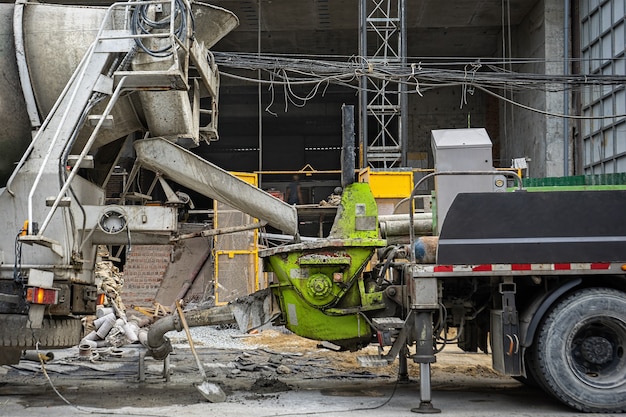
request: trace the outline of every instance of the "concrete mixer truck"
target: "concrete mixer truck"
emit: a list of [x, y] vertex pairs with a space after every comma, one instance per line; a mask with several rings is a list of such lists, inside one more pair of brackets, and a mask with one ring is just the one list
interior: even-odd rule
[[[239, 24], [236, 16], [226, 10], [197, 1], [171, 0], [115, 3], [109, 7], [77, 7], [21, 2], [0, 5], [0, 71], [5, 82], [0, 83], [0, 147], [0, 205], [2, 238], [0, 242], [0, 363], [15, 363], [24, 348], [73, 346], [79, 342], [82, 331], [80, 318], [95, 311], [98, 293], [94, 270], [99, 245], [167, 244], [178, 231], [178, 209], [187, 202], [168, 185], [171, 179], [256, 216], [286, 233], [296, 234], [295, 208], [251, 186], [190, 153], [188, 149], [217, 138], [217, 111], [219, 75], [209, 48]], [[128, 155], [135, 161], [126, 186], [114, 201], [106, 201], [105, 190], [119, 159]], [[141, 168], [155, 171], [154, 182], [143, 194], [130, 187]], [[139, 204], [150, 200], [150, 193], [160, 185], [168, 200], [163, 205]]]

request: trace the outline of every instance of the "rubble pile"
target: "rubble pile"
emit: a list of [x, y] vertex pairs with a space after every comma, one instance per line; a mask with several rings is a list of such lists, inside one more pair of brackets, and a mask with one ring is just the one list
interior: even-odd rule
[[[79, 344], [79, 351], [84, 353], [96, 348], [107, 347], [113, 347], [118, 348], [124, 345], [138, 342], [138, 333], [142, 323], [135, 319], [129, 320], [125, 313], [125, 307], [121, 299], [121, 291], [124, 283], [123, 276], [111, 261], [98, 261], [96, 265], [95, 274], [101, 290], [106, 295], [107, 305], [98, 305], [96, 312], [96, 319], [91, 322], [85, 321], [86, 334]], [[98, 255], [105, 255], [103, 252]]]

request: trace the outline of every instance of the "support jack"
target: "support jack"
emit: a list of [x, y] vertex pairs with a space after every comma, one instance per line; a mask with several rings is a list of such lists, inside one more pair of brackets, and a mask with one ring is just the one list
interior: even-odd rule
[[431, 402], [422, 401], [419, 406], [411, 409], [411, 412], [423, 414], [434, 414], [441, 413], [440, 409], [434, 407]]
[[430, 369], [431, 371], [430, 363], [420, 363], [420, 405], [417, 407], [411, 409], [411, 411], [415, 413], [426, 414], [432, 414], [441, 413], [440, 409], [434, 407], [431, 402], [431, 380]]

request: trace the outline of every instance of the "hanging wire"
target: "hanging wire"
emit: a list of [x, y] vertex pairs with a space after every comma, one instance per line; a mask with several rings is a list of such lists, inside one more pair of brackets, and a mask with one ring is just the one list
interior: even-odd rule
[[[519, 103], [512, 98], [515, 93], [534, 90], [548, 92], [572, 91], [595, 86], [618, 86], [626, 83], [626, 75], [580, 74], [567, 74], [563, 75], [515, 72], [502, 66], [511, 68], [529, 64], [549, 64], [549, 60], [522, 58], [473, 58], [463, 62], [457, 58], [412, 58], [410, 63], [382, 65], [370, 62], [359, 56], [342, 57], [338, 56], [288, 55], [284, 54], [260, 55], [246, 53], [214, 52], [215, 58], [223, 76], [243, 81], [267, 85], [272, 95], [270, 104], [264, 109], [273, 114], [270, 107], [274, 102], [275, 86], [282, 86], [285, 99], [285, 112], [290, 104], [300, 108], [320, 92], [324, 93], [331, 83], [359, 91], [358, 79], [363, 76], [376, 80], [406, 85], [408, 92], [422, 96], [424, 92], [437, 88], [450, 87], [460, 87], [462, 92], [462, 105], [467, 103], [467, 93], [472, 94], [475, 88], [513, 105], [549, 116], [576, 119], [626, 118], [626, 114], [615, 114], [599, 116], [578, 116], [548, 112]], [[261, 71], [266, 77], [245, 76], [246, 71]], [[309, 90], [303, 94], [296, 91], [308, 86]]]

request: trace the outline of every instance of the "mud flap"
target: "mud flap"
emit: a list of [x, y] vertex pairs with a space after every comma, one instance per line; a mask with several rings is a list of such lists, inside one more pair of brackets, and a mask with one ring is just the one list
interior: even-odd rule
[[495, 310], [491, 310], [492, 358], [492, 365], [495, 370], [509, 376], [521, 376], [522, 372], [521, 368], [522, 351], [520, 343], [519, 330], [519, 321], [518, 314], [515, 303], [515, 294], [516, 292], [514, 283], [500, 283], [500, 291], [502, 298], [502, 309]]

